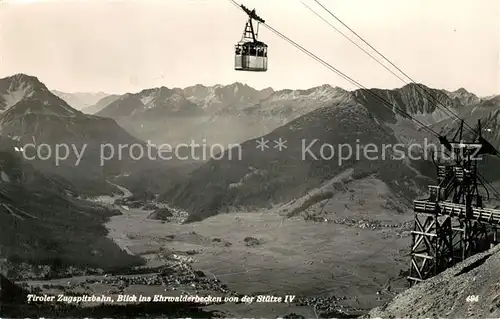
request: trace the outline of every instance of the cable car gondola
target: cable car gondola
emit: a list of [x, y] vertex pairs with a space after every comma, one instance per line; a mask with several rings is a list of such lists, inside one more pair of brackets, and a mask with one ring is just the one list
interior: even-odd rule
[[[258, 32], [258, 23], [266, 23], [263, 19], [256, 15], [255, 10], [250, 10], [241, 4], [241, 8], [249, 15], [249, 19], [246, 24], [241, 40], [235, 45], [235, 70], [242, 71], [262, 72], [267, 71], [267, 50], [268, 46], [263, 42], [257, 40]], [[257, 30], [254, 29], [252, 19], [257, 21]]]

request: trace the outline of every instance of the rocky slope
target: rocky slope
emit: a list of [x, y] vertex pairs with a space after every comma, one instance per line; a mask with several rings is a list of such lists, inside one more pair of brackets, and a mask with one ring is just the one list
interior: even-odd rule
[[415, 84], [411, 83], [397, 89], [391, 90], [371, 89], [370, 92], [375, 93], [393, 106], [390, 111], [380, 105], [380, 101], [375, 99], [367, 90], [360, 90], [354, 91], [356, 98], [360, 103], [369, 107], [371, 111], [381, 115], [387, 122], [394, 122], [396, 119], [403, 118], [399, 110], [411, 115], [418, 120], [426, 124], [433, 124], [437, 122], [450, 117], [449, 111], [442, 111], [443, 106], [457, 112], [463, 105], [459, 100], [452, 98], [444, 91], [430, 88], [420, 84]]
[[467, 106], [468, 105], [474, 105], [479, 103], [485, 100], [481, 98], [463, 88], [460, 88], [456, 90], [451, 92], [445, 91], [448, 96], [453, 99], [458, 101], [459, 102], [463, 105]]
[[496, 318], [500, 316], [500, 260], [500, 246], [496, 246], [487, 252], [476, 255], [436, 276], [401, 293], [385, 306], [372, 310], [365, 318], [407, 318], [411, 317], [418, 318]]
[[[465, 108], [461, 108], [459, 113], [456, 115], [460, 118], [464, 118], [466, 122], [464, 134], [465, 137], [473, 137], [473, 132], [477, 133], [477, 124], [479, 119], [481, 121], [482, 129], [482, 135], [486, 138], [493, 144], [500, 145], [500, 96], [496, 96], [488, 99], [485, 99], [478, 103]], [[435, 129], [444, 132], [451, 130], [457, 129], [460, 123], [456, 118], [448, 118], [433, 125], [433, 129]]]
[[[0, 259], [6, 258], [7, 265], [0, 262], [0, 267], [10, 275], [20, 275], [21, 268], [15, 266], [23, 263], [27, 265], [27, 273], [33, 275], [40, 270], [37, 265], [48, 265], [54, 272], [62, 271], [69, 265], [82, 269], [89, 268], [116, 268], [140, 263], [140, 259], [128, 255], [106, 237], [107, 231], [102, 224], [117, 212], [77, 199], [71, 189], [71, 183], [59, 177], [37, 171], [31, 164], [9, 148], [2, 148], [0, 152], [0, 223], [2, 227], [0, 234]], [[9, 143], [1, 143], [2, 147]]]

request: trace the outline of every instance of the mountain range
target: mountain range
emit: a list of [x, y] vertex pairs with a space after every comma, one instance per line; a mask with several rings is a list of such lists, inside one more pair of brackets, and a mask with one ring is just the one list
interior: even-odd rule
[[[84, 233], [95, 228], [95, 247], [81, 256], [93, 261], [105, 251], [121, 260], [120, 250], [104, 239], [106, 233], [98, 226], [112, 213], [78, 198], [120, 192], [113, 183], [129, 188], [134, 194], [154, 193], [170, 205], [187, 211], [191, 221], [204, 219], [213, 215], [234, 210], [250, 210], [277, 205], [289, 206], [294, 202], [306, 203], [291, 213], [304, 216], [323, 204], [322, 214], [342, 215], [343, 208], [327, 204], [327, 200], [341, 194], [367, 196], [366, 192], [377, 185], [386, 190], [383, 195], [372, 195], [388, 204], [408, 205], [412, 199], [426, 191], [426, 186], [436, 177], [431, 161], [406, 159], [396, 161], [394, 148], [386, 151], [385, 157], [373, 160], [364, 157], [344, 159], [339, 165], [339, 153], [330, 159], [320, 158], [327, 146], [350, 145], [364, 151], [372, 143], [376, 145], [421, 142], [426, 138], [435, 141], [421, 126], [401, 115], [398, 110], [403, 110], [438, 133], [446, 134], [457, 128], [458, 122], [448, 113], [437, 107], [421, 92], [425, 90], [437, 101], [471, 123], [481, 119], [485, 125], [485, 135], [497, 148], [500, 144], [498, 118], [500, 110], [500, 97], [480, 98], [462, 89], [452, 92], [411, 84], [392, 90], [377, 89], [348, 91], [328, 84], [305, 90], [257, 90], [240, 83], [209, 87], [197, 85], [183, 89], [160, 87], [122, 95], [107, 95], [95, 103], [102, 109], [94, 115], [84, 114], [53, 93], [36, 77], [23, 74], [17, 74], [0, 80], [1, 193], [2, 201], [0, 216], [3, 225], [9, 225], [0, 237], [3, 247], [26, 247], [22, 249], [8, 248], [3, 254], [28, 261], [39, 258], [38, 251], [50, 256], [66, 255], [65, 262], [79, 260], [74, 249], [90, 239]], [[168, 160], [137, 160], [128, 155], [100, 164], [100, 144], [135, 144], [147, 146], [147, 140], [175, 144], [205, 138], [209, 144], [239, 144], [220, 153], [220, 157], [198, 161]], [[87, 144], [87, 151], [78, 166], [74, 164], [78, 158], [73, 154], [57, 165], [53, 160], [26, 160], [16, 150], [27, 143], [55, 145], [65, 143], [80, 149]], [[70, 231], [78, 234], [71, 242], [61, 244], [61, 237]], [[259, 149], [257, 143], [261, 138], [268, 141], [267, 148]], [[498, 169], [489, 169], [489, 178], [496, 179]], [[385, 107], [376, 96], [381, 97], [393, 106]], [[311, 146], [304, 158], [304, 143]], [[281, 150], [277, 147], [280, 138], [285, 141]], [[31, 233], [43, 234], [33, 240]], [[496, 166], [496, 162], [490, 161], [487, 165]]]
[[[150, 140], [156, 144], [168, 143], [174, 144], [206, 140], [208, 144], [225, 144], [240, 143], [252, 138], [264, 135], [298, 117], [334, 102], [347, 102], [351, 97], [352, 93], [337, 87], [325, 85], [304, 90], [283, 90], [275, 91], [271, 88], [257, 90], [237, 82], [226, 86], [218, 85], [209, 87], [201, 85], [190, 86], [183, 89], [162, 87], [149, 89], [136, 93], [128, 93], [118, 97], [112, 96], [102, 100], [94, 107], [101, 110], [94, 115], [112, 118], [129, 132], [143, 140]], [[482, 99], [462, 88], [455, 91], [434, 90], [441, 95], [440, 100], [445, 96], [449, 105], [472, 105], [480, 102]], [[447, 114], [436, 112], [430, 123], [446, 118]], [[403, 97], [402, 103], [410, 101], [411, 97]], [[432, 104], [426, 99], [421, 99], [421, 102]], [[421, 116], [428, 116], [424, 111]]]
[[[238, 144], [245, 156], [240, 160], [229, 159], [236, 149], [226, 151], [222, 159], [212, 159], [191, 167], [189, 176], [163, 187], [162, 199], [191, 213], [193, 219], [202, 219], [218, 212], [236, 207], [257, 207], [286, 202], [302, 196], [343, 172], [353, 169], [356, 176], [376, 176], [399, 196], [414, 197], [416, 193], [425, 192], [426, 186], [435, 174], [428, 161], [387, 161], [355, 160], [338, 165], [330, 161], [300, 158], [303, 147], [298, 141], [318, 139], [315, 154], [321, 151], [317, 148], [320, 143], [332, 145], [347, 143], [354, 146], [358, 140], [365, 145], [371, 143], [376, 145], [430, 141], [437, 143], [436, 136], [429, 136], [428, 131], [401, 115], [401, 110], [438, 133], [447, 133], [457, 128], [457, 121], [449, 114], [454, 113], [466, 119], [481, 119], [493, 128], [483, 134], [500, 146], [495, 119], [499, 106], [496, 102], [497, 97], [481, 98], [462, 88], [455, 91], [438, 90], [417, 84], [409, 84], [401, 88], [390, 90], [377, 89], [348, 91], [327, 85], [301, 90], [257, 90], [241, 83], [234, 83], [229, 85], [204, 86], [196, 85], [184, 89], [160, 87], [110, 98], [107, 105], [102, 99], [96, 116], [112, 118], [133, 136], [159, 144], [165, 143], [174, 144], [206, 141], [208, 145], [219, 144], [228, 148]], [[271, 143], [280, 138], [288, 141], [287, 148], [281, 152], [273, 149], [262, 152], [256, 148], [257, 140], [262, 137]], [[393, 106], [388, 108], [382, 104], [380, 98]], [[394, 171], [400, 176], [394, 180]], [[408, 183], [403, 188], [401, 182]]]

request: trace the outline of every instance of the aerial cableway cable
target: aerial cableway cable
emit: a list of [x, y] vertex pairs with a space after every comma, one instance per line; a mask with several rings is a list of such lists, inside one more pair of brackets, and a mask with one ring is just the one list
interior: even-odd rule
[[354, 41], [328, 21], [313, 9], [305, 3], [301, 1], [302, 4], [314, 14], [321, 19], [336, 31], [349, 41], [356, 46], [366, 54], [376, 61], [378, 63], [388, 71], [398, 78], [403, 82], [407, 85], [407, 83], [403, 78], [398, 75], [392, 70], [385, 65], [381, 63], [370, 53]]
[[[379, 64], [396, 77], [403, 82], [403, 83], [408, 84], [408, 82], [392, 70], [382, 63], [375, 57], [365, 49], [358, 44], [337, 28], [336, 27], [317, 12], [305, 3], [301, 1], [302, 4], [314, 14], [321, 19], [336, 31], [353, 44], [361, 50]], [[452, 117], [455, 116], [452, 111]], [[417, 83], [417, 87], [419, 87], [420, 89], [420, 87]], [[448, 115], [450, 115], [450, 113], [446, 112]], [[425, 125], [428, 127], [431, 125]], [[460, 119], [458, 118], [458, 120], [462, 120]]]
[[268, 29], [290, 43], [317, 61], [325, 66], [329, 69], [348, 81], [352, 84], [361, 89], [364, 89], [369, 94], [379, 101], [385, 106], [391, 110], [394, 108], [399, 114], [408, 119], [412, 121], [423, 129], [424, 129], [434, 136], [439, 137], [439, 134], [420, 121], [416, 119], [408, 113], [400, 108], [396, 107], [389, 101], [378, 94], [374, 93], [374, 92], [350, 77], [319, 57], [306, 49], [267, 24], [263, 25], [268, 28]]
[[486, 178], [485, 179], [483, 175], [478, 172], [479, 180], [483, 183], [486, 190], [487, 192], [488, 185], [490, 189], [496, 197], [494, 199], [500, 200], [500, 192], [493, 186], [491, 182], [487, 181]]
[[[391, 61], [383, 54], [375, 48], [370, 44], [362, 37], [328, 9], [318, 0], [313, 0], [321, 7], [351, 32], [364, 43], [374, 51], [397, 70], [420, 89], [436, 103], [435, 106], [442, 107], [441, 109], [449, 115], [458, 119], [463, 120], [459, 117], [450, 108], [446, 106], [437, 99], [431, 92], [421, 85], [417, 83], [407, 74], [403, 71]], [[473, 133], [477, 133], [475, 129], [468, 124], [464, 122], [464, 123]], [[376, 59], [370, 54], [369, 54], [364, 50], [362, 50], [380, 64], [384, 66], [381, 62]], [[332, 27], [338, 32], [337, 28]], [[310, 10], [314, 12], [314, 10], [310, 8]], [[320, 15], [315, 12], [319, 17]]]
[[[303, 52], [332, 71], [360, 89], [364, 89], [366, 92], [379, 101], [386, 107], [390, 110], [396, 110], [399, 114], [408, 119], [412, 121], [426, 131], [436, 137], [440, 136], [439, 134], [420, 121], [416, 119], [409, 114], [403, 110], [395, 106], [390, 102], [350, 77], [319, 57], [303, 47], [266, 23], [260, 23], [265, 27]], [[245, 11], [240, 5], [233, 0], [228, 0], [235, 6], [244, 11]]]
[[[391, 65], [409, 80], [416, 85], [416, 87], [420, 89], [429, 97], [434, 101], [436, 107], [440, 108], [442, 110], [447, 114], [461, 121], [464, 125], [468, 127], [473, 134], [480, 137], [482, 132], [479, 126], [477, 130], [472, 127], [457, 115], [448, 107], [439, 101], [429, 90], [415, 82], [412, 78], [394, 63], [391, 61], [383, 54], [369, 43], [355, 31], [351, 28], [327, 8], [318, 0], [313, 0], [330, 15], [339, 22], [370, 48]], [[311, 8], [301, 1], [303, 5], [307, 7], [311, 11], [336, 31], [358, 47], [365, 53], [386, 69], [388, 70], [388, 68], [371, 54], [362, 48], [334, 26], [313, 9]], [[496, 195], [500, 195], [499, 193], [492, 184], [485, 180], [486, 186], [490, 186], [490, 187]], [[494, 155], [500, 158], [500, 155], [496, 149], [490, 144], [484, 140], [487, 143], [494, 149]], [[397, 75], [391, 70], [388, 71], [407, 84], [401, 77]], [[494, 118], [493, 116], [488, 123], [489, 124]]]
[[[481, 125], [486, 128], [488, 126], [494, 122], [494, 119], [495, 121], [498, 115], [498, 111], [495, 117], [495, 115], [492, 111], [491, 115], [491, 118], [485, 122], [485, 123]], [[489, 131], [490, 131], [490, 129], [486, 129]]]
[[[362, 47], [357, 43], [350, 38], [344, 33], [327, 20], [317, 12], [305, 3], [306, 2], [301, 1], [302, 4], [314, 14], [326, 23], [341, 35], [370, 57], [376, 62], [393, 75], [406, 84], [410, 84], [408, 82], [395, 72], [388, 67], [382, 63], [375, 57], [365, 49]], [[450, 111], [452, 117], [456, 115], [454, 113]], [[445, 114], [450, 115], [447, 110], [446, 110]], [[417, 87], [419, 87], [420, 89], [420, 87], [417, 83]], [[458, 118], [457, 118], [457, 120], [462, 120]], [[428, 126], [430, 125], [425, 125]]]

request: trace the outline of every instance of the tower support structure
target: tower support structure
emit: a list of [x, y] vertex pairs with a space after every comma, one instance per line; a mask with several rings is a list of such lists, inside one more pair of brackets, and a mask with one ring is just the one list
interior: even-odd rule
[[478, 125], [479, 133], [475, 140], [467, 142], [463, 142], [463, 120], [461, 126], [450, 143], [444, 136], [439, 139], [451, 156], [451, 162], [436, 164], [437, 172], [437, 185], [429, 185], [429, 198], [414, 201], [414, 226], [412, 232], [412, 244], [410, 248], [410, 270], [408, 278], [410, 286], [429, 278], [477, 253], [488, 249], [493, 244], [497, 243], [496, 227], [500, 224], [500, 210], [483, 207], [483, 197], [479, 191], [479, 186], [485, 184], [479, 179], [478, 164], [485, 154], [496, 154], [496, 150], [486, 141], [482, 138], [480, 121]]

